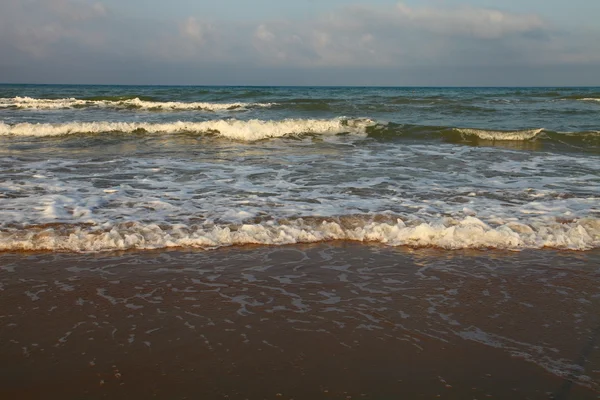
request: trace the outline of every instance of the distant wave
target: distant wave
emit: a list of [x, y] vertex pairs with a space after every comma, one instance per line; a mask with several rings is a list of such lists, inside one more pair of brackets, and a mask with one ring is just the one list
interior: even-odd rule
[[107, 97], [99, 97], [87, 99], [66, 98], [60, 99], [41, 99], [26, 97], [16, 97], [12, 98], [0, 98], [0, 108], [35, 109], [66, 109], [89, 108], [93, 107], [100, 108], [131, 109], [166, 111], [200, 110], [211, 111], [242, 110], [252, 108], [271, 107], [273, 103], [244, 103], [240, 102], [230, 103], [186, 102], [166, 102], [156, 101], [151, 98]]
[[147, 123], [129, 122], [75, 122], [58, 124], [36, 123], [23, 123], [12, 125], [0, 123], [0, 136], [57, 136], [84, 133], [91, 133], [95, 134], [111, 132], [128, 133], [204, 133], [215, 134], [231, 139], [251, 141], [297, 134], [328, 134], [351, 133], [365, 134], [367, 127], [375, 125], [375, 122], [369, 119], [351, 119], [338, 118], [328, 120], [306, 119], [289, 119], [278, 121], [251, 120], [247, 121], [232, 119], [198, 122]]
[[563, 147], [595, 152], [600, 150], [600, 131], [564, 132], [558, 132], [542, 128], [519, 130], [501, 130], [427, 126], [388, 123], [375, 125], [368, 130], [369, 136], [374, 138], [392, 140], [404, 138], [414, 140], [440, 140], [451, 143], [467, 143], [473, 145], [498, 145], [510, 147], [517, 149], [524, 146], [548, 144]]
[[[284, 110], [307, 111], [335, 111], [343, 113], [355, 110], [355, 106], [341, 99], [329, 98], [306, 98], [286, 99], [276, 102], [209, 102], [161, 101], [151, 96], [96, 96], [81, 98], [61, 98], [57, 99], [24, 97], [0, 98], [0, 109], [43, 110], [82, 109], [91, 109], [95, 108], [140, 110], [161, 112], [172, 111], [204, 111], [208, 112], [241, 111], [257, 108], [272, 108]], [[429, 97], [411, 97], [402, 96], [378, 99], [362, 105], [366, 110], [373, 111], [388, 112], [401, 109], [401, 107], [414, 105], [418, 106], [427, 105], [443, 107], [455, 113], [464, 113], [481, 112], [492, 113], [498, 111], [494, 108], [489, 106], [479, 106], [472, 104], [468, 101], [459, 101], [452, 99]], [[558, 98], [562, 100], [572, 100], [588, 102], [600, 102], [600, 98], [593, 94], [586, 95], [575, 95]], [[254, 97], [250, 95], [232, 94], [236, 99]], [[526, 99], [515, 100], [503, 99], [498, 99], [499, 102], [525, 101]]]
[[464, 135], [471, 135], [483, 140], [498, 141], [520, 141], [533, 139], [543, 132], [543, 128], [527, 130], [513, 131], [500, 131], [494, 130], [472, 129], [466, 129], [458, 128], [455, 130]]
[[112, 96], [100, 95], [98, 96], [82, 97], [81, 100], [90, 101], [113, 101], [115, 102], [129, 100], [133, 100], [137, 99], [151, 102], [158, 101], [157, 99], [151, 96], [126, 95]]
[[407, 223], [400, 219], [384, 221], [378, 221], [371, 216], [350, 216], [337, 218], [307, 218], [260, 224], [226, 225], [203, 228], [159, 223], [145, 223], [132, 222], [100, 227], [56, 224], [46, 226], [0, 229], [0, 251], [14, 251], [18, 250], [88, 252], [138, 249], [181, 248], [202, 248], [206, 249], [245, 244], [276, 245], [344, 240], [383, 243], [391, 246], [436, 247], [449, 250], [490, 248], [515, 250], [549, 248], [575, 250], [588, 250], [600, 247], [600, 219], [587, 218], [564, 223], [550, 222], [534, 225], [513, 222], [498, 226], [491, 226], [479, 219], [469, 216], [459, 220], [449, 218], [435, 222]]
[[523, 142], [535, 140], [545, 135], [548, 131], [542, 128], [519, 130], [502, 130], [482, 129], [464, 128], [441, 126], [428, 126], [392, 123], [386, 123], [384, 124], [378, 124], [369, 130], [370, 136], [377, 138], [387, 139], [400, 138], [408, 138], [416, 140], [422, 139], [440, 139], [451, 142], [461, 142], [486, 141], [493, 142], [497, 141], [506, 142]]
[[536, 129], [515, 131], [504, 131], [473, 129], [454, 129], [460, 136], [460, 140], [451, 133], [442, 134], [447, 141], [455, 142], [466, 141], [476, 144], [483, 145], [490, 143], [499, 145], [516, 144], [531, 144], [536, 143], [543, 144], [547, 144], [565, 149], [582, 150], [596, 152], [600, 151], [600, 131], [568, 132], [558, 132], [540, 128]]
[[565, 96], [560, 99], [564, 100], [570, 100], [591, 101], [600, 101], [600, 93], [596, 92], [587, 92], [589, 93], [579, 94], [574, 94]]

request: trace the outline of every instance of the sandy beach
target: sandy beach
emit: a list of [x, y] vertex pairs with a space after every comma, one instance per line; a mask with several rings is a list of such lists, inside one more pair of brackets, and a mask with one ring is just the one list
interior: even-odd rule
[[3, 253], [0, 257], [0, 398], [11, 399], [386, 399], [436, 398], [461, 399], [509, 398], [516, 399], [591, 399], [600, 396], [600, 317], [598, 313], [600, 252], [525, 251], [521, 252], [417, 250], [342, 242], [322, 244], [275, 247], [238, 247], [209, 251], [130, 252], [105, 254]]

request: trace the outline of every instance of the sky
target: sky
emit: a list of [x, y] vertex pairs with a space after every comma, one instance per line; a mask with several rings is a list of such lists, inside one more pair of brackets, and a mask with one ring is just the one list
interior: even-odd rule
[[0, 0], [0, 83], [152, 84], [224, 85], [489, 86], [600, 86], [600, 0], [586, 0], [251, 0]]

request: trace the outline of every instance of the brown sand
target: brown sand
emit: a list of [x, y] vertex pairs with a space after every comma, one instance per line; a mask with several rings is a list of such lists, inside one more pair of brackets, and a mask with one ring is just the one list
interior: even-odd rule
[[501, 252], [455, 252], [401, 249], [345, 243], [303, 246], [234, 248], [205, 252], [200, 251], [138, 252], [92, 255], [58, 254], [0, 254], [0, 399], [413, 399], [425, 398], [468, 399], [575, 399], [600, 398], [600, 284], [598, 252], [578, 253], [543, 251], [515, 253]]

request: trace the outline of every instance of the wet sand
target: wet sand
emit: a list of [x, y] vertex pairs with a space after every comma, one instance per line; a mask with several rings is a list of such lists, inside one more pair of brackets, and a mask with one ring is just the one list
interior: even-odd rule
[[0, 254], [0, 399], [416, 399], [420, 398], [473, 399], [591, 399], [600, 398], [600, 252], [529, 251], [525, 252], [412, 250], [343, 242], [311, 245], [230, 248], [211, 251], [167, 251], [85, 255], [37, 253]]

